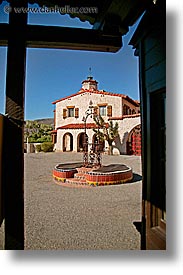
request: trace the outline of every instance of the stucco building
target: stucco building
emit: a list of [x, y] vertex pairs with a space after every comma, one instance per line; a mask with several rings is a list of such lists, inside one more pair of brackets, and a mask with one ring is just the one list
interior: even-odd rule
[[[85, 125], [83, 121], [83, 117], [90, 104], [92, 105], [95, 113], [101, 115], [106, 123], [110, 120], [118, 122], [119, 128], [119, 136], [113, 143], [113, 154], [130, 154], [141, 155], [141, 138], [140, 115], [140, 105], [139, 101], [131, 99], [129, 96], [122, 94], [118, 94], [98, 89], [98, 83], [91, 75], [85, 80], [83, 81], [81, 89], [76, 93], [52, 102], [55, 106], [54, 115], [54, 120], [55, 128], [52, 133], [53, 137], [53, 141], [55, 144], [55, 150], [60, 151], [69, 151], [80, 152], [83, 150], [83, 146], [85, 134]], [[89, 116], [86, 123], [86, 132], [89, 143], [95, 142], [96, 136], [93, 130], [96, 126], [92, 117]], [[108, 151], [108, 143], [105, 141], [102, 145], [104, 151]]]

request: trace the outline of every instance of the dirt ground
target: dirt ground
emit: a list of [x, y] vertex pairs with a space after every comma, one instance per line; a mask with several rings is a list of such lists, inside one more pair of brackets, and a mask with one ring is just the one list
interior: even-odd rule
[[[30, 154], [25, 154], [25, 181], [24, 185], [25, 191], [25, 249], [38, 250], [76, 250], [99, 250], [103, 249], [122, 250], [140, 250], [140, 236], [132, 222], [141, 220], [141, 158], [137, 156], [112, 156], [104, 155], [102, 160], [104, 165], [115, 164], [123, 164], [132, 167], [134, 175], [133, 182], [120, 185], [88, 188], [77, 188], [60, 186], [53, 181], [52, 174], [52, 170], [57, 163], [82, 162], [82, 153], [34, 153]], [[0, 248], [3, 249], [3, 225], [0, 230]]]

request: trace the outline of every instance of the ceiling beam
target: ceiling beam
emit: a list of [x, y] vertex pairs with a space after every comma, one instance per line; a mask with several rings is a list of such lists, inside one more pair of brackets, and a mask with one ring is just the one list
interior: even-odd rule
[[[116, 52], [121, 49], [122, 45], [122, 38], [120, 34], [109, 34], [99, 30], [88, 29], [74, 28], [62, 27], [52, 26], [28, 25], [27, 24], [25, 36], [26, 46], [32, 48], [52, 48], [59, 49], [82, 50], [92, 51], [111, 52]], [[8, 39], [10, 31], [10, 26], [7, 24], [0, 24], [0, 46], [8, 46]]]
[[95, 20], [95, 22], [93, 26], [93, 30], [94, 29], [102, 30], [104, 26], [105, 22], [105, 20], [106, 16], [110, 9], [111, 5], [113, 1], [114, 0], [105, 0], [103, 3], [103, 5], [102, 12], [99, 13]]

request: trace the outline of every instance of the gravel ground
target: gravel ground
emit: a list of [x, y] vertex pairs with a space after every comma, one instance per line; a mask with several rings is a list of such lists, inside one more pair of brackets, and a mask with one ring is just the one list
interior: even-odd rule
[[[52, 176], [52, 169], [57, 163], [76, 162], [82, 161], [82, 154], [78, 153], [40, 153], [36, 154], [25, 154], [25, 249], [38, 250], [54, 250], [58, 249], [63, 250], [69, 249], [70, 250], [76, 249], [83, 250], [107, 249], [118, 250], [136, 250], [140, 249], [140, 236], [132, 223], [141, 219], [141, 161], [140, 157], [134, 156], [103, 156], [103, 164], [125, 164], [132, 167], [135, 176], [133, 182], [121, 185], [87, 188], [77, 188], [60, 186], [53, 181]], [[2, 233], [0, 232], [0, 240]], [[0, 242], [1, 247], [2, 241]]]

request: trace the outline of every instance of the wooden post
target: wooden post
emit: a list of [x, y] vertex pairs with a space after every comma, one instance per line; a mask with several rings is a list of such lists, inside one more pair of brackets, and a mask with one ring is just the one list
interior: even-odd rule
[[10, 31], [8, 41], [7, 64], [6, 87], [6, 142], [5, 167], [6, 167], [5, 178], [5, 249], [21, 250], [24, 249], [24, 190], [23, 186], [24, 182], [24, 174], [23, 137], [24, 105], [25, 70], [26, 52], [25, 34], [27, 22], [27, 13], [17, 13], [14, 11], [14, 7], [27, 7], [27, 1], [23, 0], [17, 1], [13, 0], [11, 3], [12, 11], [9, 15], [9, 23]]

